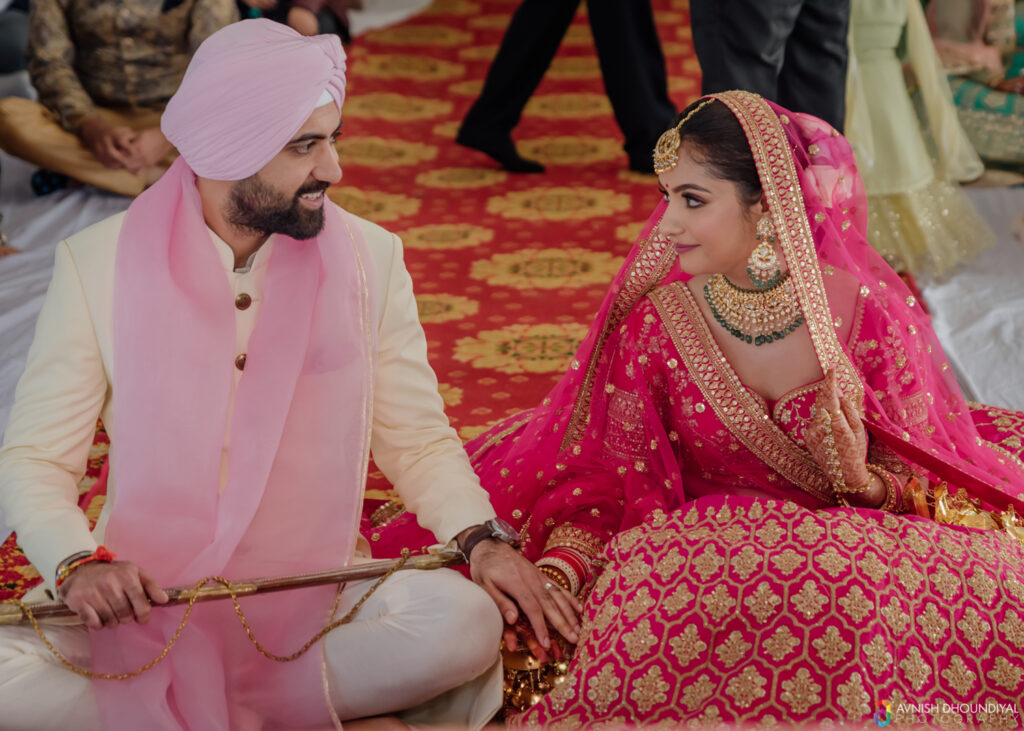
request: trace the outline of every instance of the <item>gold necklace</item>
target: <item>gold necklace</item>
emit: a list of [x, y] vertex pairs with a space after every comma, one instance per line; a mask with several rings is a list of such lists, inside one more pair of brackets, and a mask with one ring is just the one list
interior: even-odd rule
[[804, 320], [789, 273], [787, 271], [774, 286], [766, 289], [746, 289], [739, 287], [722, 274], [713, 274], [704, 287], [704, 295], [714, 317], [730, 334], [744, 341], [758, 346], [784, 338], [802, 324]]

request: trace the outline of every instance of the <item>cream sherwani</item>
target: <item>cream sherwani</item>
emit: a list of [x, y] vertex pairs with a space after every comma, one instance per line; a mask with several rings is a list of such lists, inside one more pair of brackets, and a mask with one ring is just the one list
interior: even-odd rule
[[[100, 545], [110, 508], [116, 503], [116, 484], [110, 480], [105, 507], [93, 532], [77, 503], [77, 484], [84, 472], [97, 418], [101, 416], [116, 450], [118, 428], [110, 410], [117, 375], [113, 372], [113, 314], [115, 253], [124, 213], [98, 223], [58, 245], [53, 274], [0, 451], [0, 509], [29, 558], [52, 587], [58, 563], [68, 556]], [[389, 580], [361, 610], [355, 622], [331, 633], [324, 643], [333, 677], [332, 697], [343, 718], [390, 712], [425, 703], [412, 718], [479, 725], [500, 706], [500, 667], [495, 661], [500, 628], [498, 611], [483, 591], [452, 572], [404, 572]], [[426, 344], [398, 238], [372, 223], [356, 218], [373, 260], [378, 343], [371, 445], [373, 458], [419, 521], [444, 543], [464, 529], [495, 515], [444, 412], [435, 377], [427, 362]], [[37, 638], [19, 630], [0, 632], [0, 708], [5, 708], [3, 729], [17, 728], [18, 719], [7, 720], [9, 708], [31, 708], [33, 695], [46, 716], [25, 715], [24, 728], [58, 728], [72, 719], [77, 728], [92, 728], [86, 719], [96, 712], [89, 682], [68, 673], [49, 659]], [[242, 270], [234, 270], [232, 249], [210, 232], [236, 296], [236, 354], [243, 355], [261, 309], [263, 278], [274, 240], [267, 241]], [[86, 632], [76, 628], [56, 631], [65, 652], [88, 657]], [[357, 584], [346, 590], [344, 603], [354, 603], [362, 592]], [[224, 435], [222, 466], [231, 448], [231, 424]], [[66, 716], [53, 712], [54, 699], [67, 698]], [[234, 387], [242, 373], [236, 366]]]

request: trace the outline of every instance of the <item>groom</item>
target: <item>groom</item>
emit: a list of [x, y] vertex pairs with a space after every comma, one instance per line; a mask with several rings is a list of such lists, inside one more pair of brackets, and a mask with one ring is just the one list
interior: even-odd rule
[[[234, 729], [327, 726], [337, 720], [406, 712], [408, 721], [482, 726], [501, 706], [501, 671], [497, 652], [502, 623], [525, 613], [544, 645], [549, 643], [545, 620], [571, 639], [577, 618], [566, 597], [547, 588], [540, 573], [510, 546], [516, 538], [496, 517], [443, 413], [398, 238], [330, 204], [324, 191], [342, 177], [335, 148], [345, 90], [345, 55], [336, 36], [303, 37], [282, 25], [256, 19], [228, 26], [202, 44], [162, 120], [162, 130], [182, 155], [163, 178], [121, 213], [59, 244], [53, 278], [0, 452], [0, 508], [47, 584], [87, 625], [48, 629], [55, 645], [73, 664], [108, 673], [128, 673], [160, 654], [182, 619], [178, 609], [149, 610], [167, 598], [160, 586], [188, 584], [211, 574], [239, 578], [324, 570], [369, 555], [357, 529], [369, 451], [414, 514], [443, 542], [458, 538], [478, 586], [449, 571], [398, 572], [369, 597], [354, 618], [293, 663], [276, 664], [252, 649], [229, 603], [200, 605], [166, 660], [131, 680], [86, 680], [58, 663], [28, 628], [0, 630], [0, 700], [4, 729]], [[254, 633], [270, 651], [285, 655], [356, 605], [372, 581], [241, 600]], [[101, 417], [113, 442], [107, 502], [93, 532], [75, 500], [97, 417]]]

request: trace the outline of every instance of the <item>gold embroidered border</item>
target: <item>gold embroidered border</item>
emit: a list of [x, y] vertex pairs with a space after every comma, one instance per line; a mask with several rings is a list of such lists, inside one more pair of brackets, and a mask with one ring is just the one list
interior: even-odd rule
[[769, 212], [784, 253], [812, 341], [823, 373], [834, 366], [841, 392], [852, 398], [863, 412], [863, 386], [857, 371], [840, 344], [827, 300], [820, 265], [803, 200], [803, 196], [792, 155], [780, 120], [764, 99], [752, 93], [741, 91], [731, 91], [712, 95], [730, 108], [745, 131], [755, 162], [761, 184], [769, 203]]
[[653, 292], [650, 296], [666, 327], [680, 356], [692, 373], [695, 381], [723, 424], [756, 456], [802, 490], [825, 502], [834, 503], [833, 494], [825, 475], [809, 453], [802, 449], [769, 418], [764, 406], [740, 381], [708, 329], [696, 303], [685, 283], [674, 283]]
[[[659, 236], [660, 217], [652, 228], [649, 236], [638, 243], [639, 250], [622, 288], [611, 307], [601, 332], [593, 346], [580, 389], [561, 444], [562, 451], [581, 440], [584, 435], [598, 364], [605, 344], [612, 331], [619, 326], [640, 299], [664, 279], [676, 259], [676, 252], [667, 239]], [[582, 365], [574, 359], [571, 367], [578, 368]]]
[[993, 450], [1007, 459], [1019, 470], [1021, 474], [1024, 474], [1024, 463], [1019, 457], [1000, 445], [987, 440], [981, 439], [981, 444]]
[[630, 462], [647, 457], [645, 430], [642, 421], [643, 405], [641, 399], [635, 394], [615, 387], [608, 400], [607, 425], [603, 443], [605, 455]]

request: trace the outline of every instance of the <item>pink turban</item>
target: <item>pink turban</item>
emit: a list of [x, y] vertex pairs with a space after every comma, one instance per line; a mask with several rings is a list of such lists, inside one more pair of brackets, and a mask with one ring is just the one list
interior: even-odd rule
[[345, 93], [345, 53], [337, 35], [303, 36], [285, 25], [263, 19], [251, 19], [228, 25], [205, 40], [193, 56], [179, 89], [170, 100], [160, 123], [164, 134], [198, 176], [216, 180], [241, 180], [254, 174], [280, 152], [318, 106], [324, 92], [341, 108]]

